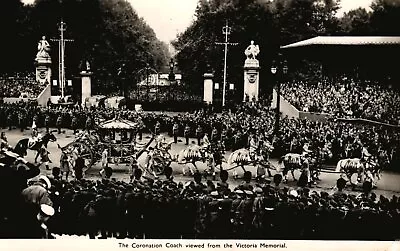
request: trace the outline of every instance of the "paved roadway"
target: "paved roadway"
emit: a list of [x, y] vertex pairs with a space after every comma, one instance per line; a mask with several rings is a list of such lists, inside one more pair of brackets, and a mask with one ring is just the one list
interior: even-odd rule
[[[379, 195], [391, 196], [394, 194], [400, 195], [400, 174], [389, 172], [383, 172], [381, 180], [378, 183], [378, 188], [373, 191]], [[73, 141], [74, 137], [71, 130], [66, 130], [65, 133], [59, 134], [55, 134], [57, 138], [57, 143], [55, 143], [50, 142], [48, 148], [52, 162], [49, 167], [59, 166], [60, 151], [57, 147], [57, 144], [64, 146]], [[328, 192], [332, 192], [332, 187], [336, 184], [336, 180], [339, 178], [339, 174], [325, 173], [320, 174], [321, 181], [317, 185], [315, 189], [318, 190], [323, 190]], [[117, 165], [112, 165], [114, 172], [113, 177], [118, 180], [129, 181], [129, 167], [124, 164]], [[30, 136], [30, 130], [27, 130], [22, 133], [18, 130], [12, 130], [10, 131], [2, 129], [6, 132], [10, 145], [15, 146], [19, 139]], [[171, 165], [173, 169], [175, 180], [185, 182], [192, 179], [191, 177], [182, 175], [182, 169], [186, 167], [186, 173], [189, 173], [187, 166], [178, 164], [174, 162]], [[102, 169], [98, 161], [86, 174], [86, 178], [91, 178], [95, 179], [99, 177], [99, 171]], [[181, 138], [177, 144], [172, 144], [171, 154], [176, 155], [180, 150], [185, 148], [186, 146], [183, 142], [183, 138]], [[231, 188], [241, 183], [241, 180], [234, 180], [232, 177], [233, 170], [229, 171]], [[29, 150], [27, 158], [29, 161], [33, 161], [35, 152]], [[256, 168], [252, 166], [247, 166], [246, 170], [251, 171], [255, 177], [256, 172]], [[205, 164], [199, 162], [198, 167], [201, 172], [207, 168]], [[292, 181], [291, 175], [289, 174], [288, 186], [296, 186], [296, 183]], [[51, 171], [45, 170], [45, 166], [41, 166], [41, 172], [45, 174], [51, 174]], [[146, 142], [150, 139], [149, 135], [144, 135], [142, 143]], [[241, 168], [236, 168], [240, 178], [243, 174]], [[143, 163], [143, 160], [146, 154], [143, 154], [139, 159], [139, 163]], [[272, 162], [275, 166], [279, 166], [276, 160], [272, 160]], [[299, 178], [299, 172], [295, 172], [296, 177]], [[226, 168], [228, 167], [225, 162], [222, 167]], [[226, 153], [226, 160], [230, 154]], [[272, 174], [276, 173], [272, 170]], [[169, 137], [167, 141], [171, 140]]]

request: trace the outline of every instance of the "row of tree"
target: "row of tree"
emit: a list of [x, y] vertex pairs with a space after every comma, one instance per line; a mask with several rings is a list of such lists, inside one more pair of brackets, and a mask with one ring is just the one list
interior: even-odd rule
[[[232, 30], [229, 38], [231, 42], [237, 42], [238, 46], [230, 46], [228, 56], [228, 83], [236, 83], [236, 93], [240, 95], [243, 80], [242, 69], [245, 56], [243, 52], [252, 39], [260, 46], [261, 52], [258, 58], [262, 64], [261, 79], [268, 79], [269, 64], [278, 51], [279, 46], [320, 35], [400, 35], [400, 29], [397, 24], [400, 20], [400, 0], [374, 0], [369, 11], [360, 8], [346, 13], [341, 17], [336, 16], [340, 6], [340, 0], [199, 0], [194, 21], [173, 43], [177, 53], [176, 60], [183, 77], [183, 81], [195, 92], [201, 93], [202, 87], [203, 73], [210, 71], [214, 72], [216, 81], [222, 81], [224, 52], [222, 46], [214, 43], [223, 41], [222, 27], [228, 22]], [[67, 25], [65, 37], [75, 40], [66, 44], [66, 64], [67, 74], [77, 76], [82, 64], [88, 59], [95, 73], [98, 92], [121, 89], [122, 86], [128, 87], [138, 81], [137, 72], [147, 66], [159, 70], [168, 64], [169, 56], [167, 45], [157, 39], [155, 33], [125, 0], [37, 0], [31, 5], [23, 5], [20, 0], [3, 0], [0, 6], [0, 28], [3, 34], [0, 45], [3, 50], [0, 73], [8, 73], [25, 71], [33, 72], [33, 62], [37, 49], [37, 43], [43, 34], [49, 39], [59, 37], [58, 24], [62, 19]], [[53, 69], [58, 69], [58, 42], [51, 42], [52, 46]]]
[[[227, 20], [232, 28], [230, 42], [239, 42], [239, 45], [229, 47], [227, 68], [228, 72], [228, 82], [236, 83], [237, 93], [242, 94], [244, 54], [245, 49], [253, 39], [260, 47], [261, 52], [258, 57], [261, 63], [261, 79], [270, 79], [270, 63], [277, 53], [280, 46], [317, 36], [338, 35], [400, 35], [400, 28], [396, 24], [400, 22], [400, 0], [375, 0], [371, 5], [371, 11], [360, 8], [346, 13], [340, 18], [337, 14], [340, 8], [340, 0], [199, 0], [196, 12], [196, 18], [187, 30], [179, 35], [173, 43], [178, 52], [177, 61], [183, 75], [184, 81], [191, 84], [194, 90], [202, 90], [202, 74], [207, 71], [213, 71], [217, 82], [222, 81], [224, 52], [222, 47], [214, 43], [225, 40], [221, 30]], [[268, 85], [263, 82], [261, 87]]]
[[110, 90], [118, 90], [123, 80], [125, 85], [135, 84], [137, 78], [136, 73], [141, 69], [148, 66], [158, 70], [167, 64], [170, 57], [168, 47], [165, 43], [158, 40], [155, 33], [137, 13], [127, 1], [121, 0], [37, 0], [31, 5], [25, 5], [19, 0], [6, 0], [1, 2], [0, 13], [0, 29], [2, 33], [0, 45], [3, 50], [0, 73], [29, 72], [34, 72], [34, 61], [37, 50], [37, 43], [44, 34], [51, 45], [51, 55], [53, 62], [53, 74], [57, 75], [58, 63], [58, 43], [50, 39], [59, 39], [58, 23], [62, 20], [68, 25], [64, 37], [75, 41], [66, 43], [65, 55], [66, 73], [69, 79], [74, 76], [78, 76], [79, 70], [84, 66], [86, 61], [91, 62], [91, 67], [95, 72], [97, 89]]

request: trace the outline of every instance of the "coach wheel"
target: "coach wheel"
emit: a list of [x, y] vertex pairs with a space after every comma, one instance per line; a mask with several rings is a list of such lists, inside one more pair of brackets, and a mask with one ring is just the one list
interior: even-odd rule
[[93, 153], [90, 147], [86, 144], [79, 142], [72, 142], [63, 148], [65, 151], [68, 157], [73, 160], [71, 164], [74, 164], [75, 161], [78, 156], [82, 157], [84, 160], [85, 167], [82, 172], [86, 172], [94, 164], [94, 160]]
[[160, 175], [164, 173], [164, 168], [167, 166], [162, 157], [158, 156], [154, 156], [153, 159], [153, 167], [152, 167], [154, 171], [157, 175]]
[[170, 165], [172, 162], [172, 157], [170, 153], [169, 152], [165, 152], [164, 155], [164, 161], [163, 159], [164, 163], [165, 168], [166, 167], [170, 166]]

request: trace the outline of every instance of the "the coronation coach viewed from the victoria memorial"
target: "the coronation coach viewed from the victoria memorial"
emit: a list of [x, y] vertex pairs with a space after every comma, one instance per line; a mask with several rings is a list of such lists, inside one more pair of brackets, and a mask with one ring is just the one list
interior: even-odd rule
[[8, 0], [0, 2], [0, 45], [3, 50], [0, 72], [0, 189], [3, 200], [0, 210], [0, 239], [114, 239], [135, 240], [139, 246], [139, 240], [245, 240], [237, 248], [248, 246], [251, 240], [321, 240], [394, 241], [400, 238], [400, 74], [396, 61], [400, 56], [400, 0], [272, 0], [184, 0], [180, 1], [138, 0]]

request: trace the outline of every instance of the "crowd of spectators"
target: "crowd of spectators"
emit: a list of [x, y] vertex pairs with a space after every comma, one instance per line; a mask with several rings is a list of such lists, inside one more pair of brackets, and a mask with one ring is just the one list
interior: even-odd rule
[[201, 138], [206, 132], [211, 137], [214, 128], [218, 133], [217, 138], [224, 143], [226, 150], [235, 150], [248, 146], [249, 136], [253, 134], [257, 135], [259, 140], [267, 140], [274, 145], [273, 157], [279, 157], [289, 152], [301, 153], [305, 143], [309, 143], [314, 150], [329, 152], [331, 156], [326, 161], [336, 164], [339, 159], [355, 157], [360, 157], [363, 146], [370, 153], [386, 165], [391, 161], [399, 159], [400, 131], [380, 125], [374, 125], [354, 124], [346, 122], [334, 121], [320, 122], [303, 119], [283, 118], [280, 122], [280, 132], [277, 136], [274, 132], [275, 118], [275, 112], [262, 102], [240, 105], [234, 110], [221, 113], [215, 113], [206, 109], [188, 113], [172, 113], [138, 112], [131, 110], [103, 108], [96, 108], [84, 109], [79, 106], [71, 107], [62, 107], [40, 108], [28, 103], [10, 104], [0, 105], [0, 115], [8, 119], [0, 121], [0, 126], [4, 128], [20, 127], [21, 129], [31, 126], [34, 120], [37, 127], [58, 127], [76, 130], [85, 128], [89, 123], [93, 127], [101, 121], [112, 119], [118, 116], [138, 123], [139, 133], [154, 132], [156, 124], [160, 125], [157, 131], [172, 135], [173, 124], [178, 123], [178, 136], [184, 136], [186, 126], [190, 128], [188, 136], [192, 138], [198, 137], [197, 128], [201, 128]]
[[[54, 212], [45, 224], [53, 234], [87, 235], [91, 238], [106, 238], [111, 237], [189, 239], [329, 239], [392, 240], [399, 237], [395, 227], [399, 222], [399, 199], [395, 196], [390, 199], [381, 196], [378, 200], [371, 190], [372, 185], [369, 181], [364, 184], [364, 193], [358, 196], [342, 193], [343, 183], [338, 182], [339, 191], [331, 195], [325, 192], [312, 192], [306, 188], [296, 189], [282, 187], [280, 174], [274, 177], [275, 184], [253, 183], [245, 173], [245, 183], [233, 188], [227, 182], [228, 176], [226, 172], [221, 172], [219, 183], [209, 180], [203, 184], [200, 173], [194, 175], [195, 180], [186, 184], [174, 182], [171, 176], [172, 168], [165, 168], [166, 179], [154, 180], [142, 177], [141, 169], [134, 169], [131, 182], [112, 180], [112, 172], [107, 179], [86, 180], [79, 176], [73, 181], [61, 180], [59, 167], [54, 167], [51, 186], [47, 185], [49, 204], [54, 208]], [[346, 157], [357, 157], [364, 146], [373, 155], [387, 155], [389, 161], [399, 159], [400, 133], [382, 126], [360, 125], [335, 121], [321, 122], [283, 118], [279, 126], [280, 133], [274, 134], [274, 111], [270, 109], [266, 101], [239, 104], [235, 109], [218, 114], [209, 109], [200, 110], [192, 113], [171, 114], [167, 113], [142, 112], [120, 109], [90, 108], [53, 106], [46, 108], [38, 107], [31, 103], [0, 104], [0, 115], [8, 119], [0, 121], [2, 128], [17, 126], [25, 130], [34, 120], [37, 127], [58, 127], [76, 129], [94, 129], [95, 123], [113, 118], [117, 116], [137, 122], [142, 132], [153, 131], [158, 124], [160, 133], [172, 133], [173, 124], [179, 123], [179, 136], [184, 135], [184, 128], [189, 125], [191, 137], [196, 137], [196, 128], [200, 126], [203, 132], [215, 136], [214, 129], [218, 132], [217, 136], [225, 145], [228, 151], [248, 146], [248, 139], [252, 134], [274, 143], [274, 155], [279, 157], [288, 152], [301, 152], [305, 143], [309, 143], [312, 149], [329, 149], [334, 160]], [[24, 174], [22, 166], [14, 164], [1, 168], [0, 183], [8, 192], [7, 201], [15, 201], [2, 208], [0, 235], [4, 237], [29, 237], [29, 232], [11, 227], [13, 218], [17, 222], [16, 226], [25, 226], [17, 214], [22, 212], [11, 207], [20, 205], [14, 197], [23, 191], [32, 193], [37, 188], [25, 190], [27, 179], [38, 174], [32, 171], [30, 175]], [[35, 197], [29, 193], [28, 198]]]
[[4, 75], [0, 76], [0, 97], [14, 97], [16, 98], [21, 96], [21, 94], [26, 94], [28, 98], [36, 98], [46, 86], [46, 84], [42, 84], [37, 82], [33, 73], [18, 73], [14, 75]]
[[353, 78], [341, 77], [342, 78], [324, 77], [319, 78], [314, 78], [290, 81], [282, 84], [281, 92], [283, 97], [300, 111], [332, 114], [338, 117], [351, 118], [360, 118], [382, 122], [397, 125], [400, 123], [400, 93], [398, 89], [383, 85], [376, 81], [370, 81]]
[[[195, 173], [194, 180], [185, 183], [174, 181], [171, 168], [166, 168], [165, 177], [155, 180], [143, 177], [141, 169], [135, 168], [131, 182], [118, 181], [111, 176], [98, 180], [75, 179], [71, 181], [61, 180], [59, 168], [55, 167], [50, 177], [29, 184], [18, 186], [8, 186], [8, 193], [15, 196], [22, 192], [22, 200], [12, 205], [21, 205], [22, 209], [15, 208], [10, 211], [1, 211], [0, 236], [11, 238], [52, 238], [64, 235], [76, 235], [102, 239], [111, 238], [162, 239], [308, 239], [335, 240], [395, 240], [400, 236], [396, 228], [400, 221], [400, 202], [397, 196], [388, 198], [371, 193], [371, 182], [364, 182], [363, 193], [358, 195], [343, 193], [344, 179], [337, 180], [338, 190], [330, 194], [326, 192], [311, 191], [307, 188], [289, 188], [281, 184], [282, 176], [278, 174], [274, 176], [273, 182], [254, 183], [250, 181], [251, 175], [246, 175], [242, 184], [235, 186], [228, 184], [229, 177], [226, 171], [221, 172], [219, 183], [208, 180], [204, 182], [200, 173]], [[53, 208], [47, 216], [47, 221], [39, 221], [41, 232], [37, 230], [26, 215], [18, 215], [30, 209], [38, 211], [43, 208], [43, 203]], [[20, 177], [3, 174], [0, 178], [3, 184], [12, 184], [16, 181], [21, 181]]]

